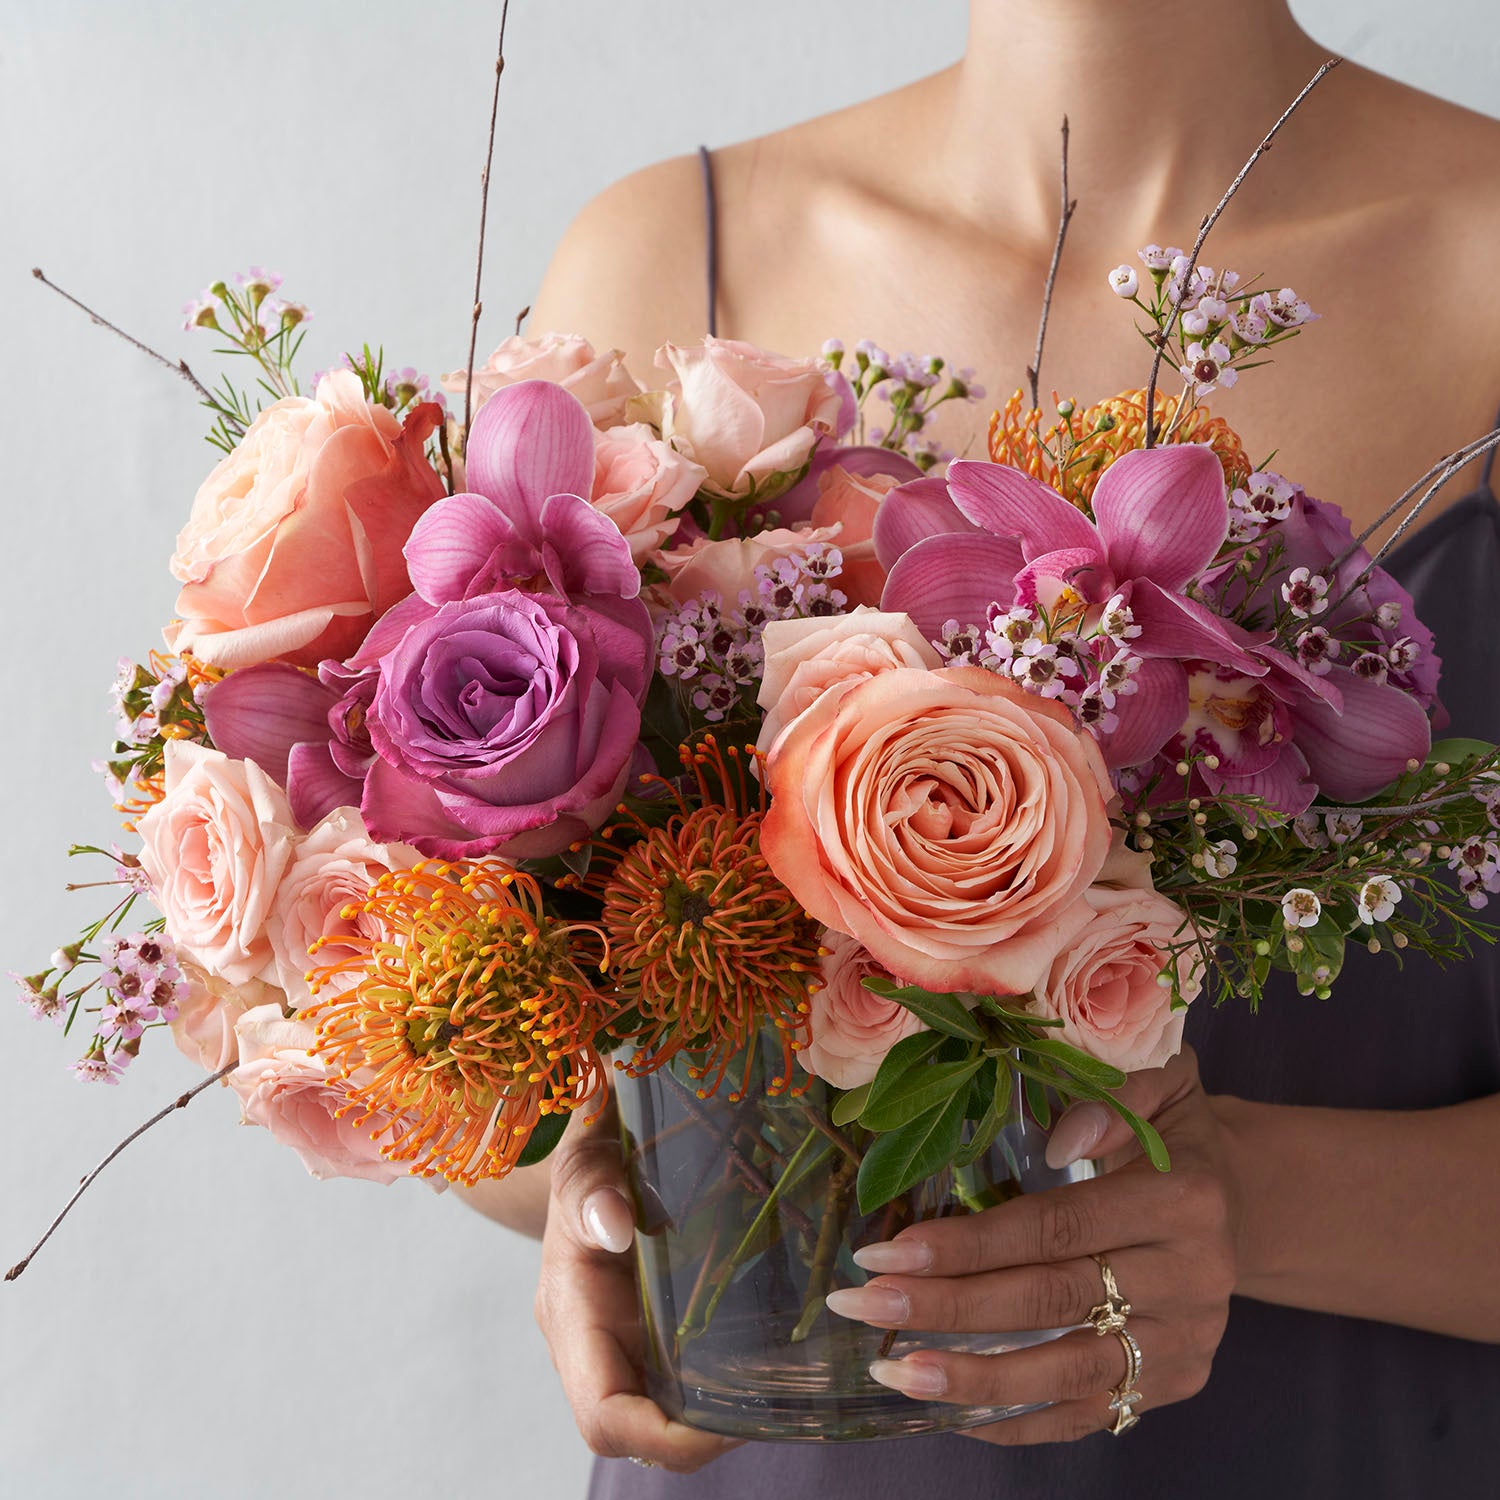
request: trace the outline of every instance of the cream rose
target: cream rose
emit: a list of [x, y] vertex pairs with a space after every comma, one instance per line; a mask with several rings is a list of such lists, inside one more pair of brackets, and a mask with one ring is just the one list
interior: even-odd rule
[[772, 804], [762, 828], [762, 848], [774, 871], [813, 917], [861, 942], [893, 976], [937, 990], [1024, 994], [1045, 974], [1062, 941], [1062, 918], [1100, 871], [1110, 844], [1108, 775], [1095, 741], [1077, 731], [1067, 710], [981, 668], [894, 668], [818, 700], [783, 731], [766, 765]]
[[1172, 991], [1159, 983], [1159, 976], [1175, 964], [1183, 997], [1190, 1001], [1201, 991], [1202, 965], [1197, 946], [1184, 949], [1173, 960], [1170, 949], [1194, 938], [1185, 913], [1165, 896], [1150, 890], [1096, 886], [1085, 893], [1065, 923], [1064, 942], [1038, 986], [1028, 1008], [1038, 1015], [1062, 1019], [1061, 1038], [1087, 1054], [1128, 1072], [1161, 1067], [1181, 1050], [1185, 1010], [1171, 1010]]
[[[534, 339], [512, 336], [501, 342], [483, 366], [476, 366], [473, 373], [473, 408], [476, 412], [499, 389], [524, 380], [541, 379], [562, 386], [584, 405], [596, 426], [607, 427], [623, 421], [627, 402], [641, 391], [638, 383], [625, 368], [621, 351], [609, 350], [599, 354], [585, 337], [548, 332]], [[444, 389], [462, 395], [466, 385], [466, 371], [458, 370], [442, 376]]]
[[876, 673], [898, 667], [936, 669], [942, 660], [907, 615], [859, 607], [847, 615], [770, 621], [763, 627], [764, 668], [757, 702], [766, 711], [756, 748], [768, 754], [781, 730], [827, 692], [844, 691]]
[[278, 1006], [266, 1005], [247, 1012], [235, 1023], [241, 1062], [228, 1080], [241, 1100], [242, 1122], [267, 1128], [278, 1141], [294, 1149], [314, 1178], [351, 1177], [388, 1184], [409, 1174], [402, 1164], [386, 1161], [380, 1154], [380, 1137], [390, 1135], [392, 1120], [380, 1113], [357, 1125], [365, 1109], [350, 1099], [349, 1084], [311, 1050], [315, 1035], [313, 1025], [300, 1018], [285, 1019]]
[[273, 1005], [280, 1011], [285, 998], [276, 987], [254, 979], [235, 986], [187, 959], [181, 965], [189, 989], [179, 1004], [177, 1017], [168, 1023], [176, 1045], [187, 1057], [208, 1072], [216, 1072], [237, 1060], [239, 1048], [234, 1026], [242, 1015], [258, 1006]]
[[277, 658], [304, 667], [347, 655], [360, 644], [373, 620], [411, 591], [402, 550], [420, 514], [444, 493], [442, 483], [422, 454], [439, 414], [436, 405], [418, 406], [403, 425], [388, 409], [366, 401], [359, 380], [350, 370], [324, 376], [313, 398], [293, 397], [269, 405], [256, 417], [238, 445], [204, 480], [177, 543], [170, 570], [184, 584], [175, 606], [180, 619], [167, 630], [168, 645], [230, 670]]
[[657, 559], [668, 575], [667, 591], [673, 601], [680, 604], [715, 593], [727, 607], [735, 607], [742, 592], [755, 590], [755, 568], [807, 551], [809, 545], [836, 543], [838, 528], [773, 528], [743, 539], [730, 538], [714, 541], [699, 535], [690, 545], [663, 553]]
[[707, 469], [707, 488], [726, 498], [772, 499], [803, 471], [819, 439], [845, 430], [852, 416], [852, 398], [846, 382], [815, 360], [779, 357], [746, 342], [709, 337], [700, 345], [686, 348], [668, 344], [656, 354], [656, 365], [676, 375], [661, 404], [661, 436]]
[[267, 923], [281, 877], [291, 856], [295, 824], [284, 793], [254, 762], [236, 760], [191, 742], [175, 741], [166, 746], [164, 797], [141, 818], [137, 828], [143, 844], [139, 859], [150, 880], [169, 935], [186, 956], [231, 985], [275, 978], [275, 963]]
[[[303, 1008], [312, 1000], [305, 976], [312, 965], [331, 966], [358, 953], [340, 938], [382, 935], [375, 919], [363, 914], [345, 917], [345, 909], [363, 900], [380, 876], [393, 869], [408, 869], [422, 857], [409, 846], [381, 844], [371, 839], [357, 809], [345, 807], [330, 813], [295, 847], [278, 888], [267, 926], [280, 985], [295, 1008]], [[314, 958], [310, 950], [321, 941], [323, 945]]]
[[873, 1079], [887, 1053], [896, 1043], [926, 1026], [908, 1009], [865, 988], [862, 981], [868, 976], [891, 977], [856, 940], [828, 929], [820, 940], [826, 951], [820, 960], [822, 986], [811, 994], [810, 1044], [795, 1054], [804, 1070], [838, 1089], [855, 1088]]
[[655, 437], [651, 428], [638, 422], [597, 432], [595, 473], [591, 500], [596, 508], [611, 519], [629, 542], [633, 559], [638, 563], [667, 540], [679, 525], [679, 514], [697, 492], [706, 474], [703, 468]]

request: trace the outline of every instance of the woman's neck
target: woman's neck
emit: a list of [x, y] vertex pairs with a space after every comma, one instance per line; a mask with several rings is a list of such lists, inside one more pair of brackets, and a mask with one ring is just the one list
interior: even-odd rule
[[[1045, 237], [1055, 228], [1058, 202], [1059, 126], [1065, 113], [1071, 126], [1071, 189], [1097, 213], [1148, 232], [1165, 224], [1195, 225], [1240, 164], [1326, 54], [1297, 26], [1284, 0], [971, 0], [968, 50], [952, 76], [951, 127], [943, 153], [952, 184], [980, 220], [992, 210], [1025, 215], [1015, 231]], [[997, 153], [1006, 161], [1004, 187], [997, 182]]]

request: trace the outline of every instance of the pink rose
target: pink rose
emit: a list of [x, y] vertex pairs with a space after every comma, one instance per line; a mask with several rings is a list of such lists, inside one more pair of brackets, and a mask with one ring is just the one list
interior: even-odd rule
[[[608, 427], [623, 421], [627, 402], [640, 392], [640, 386], [625, 369], [621, 352], [613, 349], [599, 355], [589, 341], [577, 335], [545, 333], [534, 339], [511, 336], [499, 345], [483, 366], [476, 366], [473, 373], [473, 408], [475, 412], [500, 388], [530, 379], [541, 379], [562, 386], [584, 405], [596, 427]], [[466, 382], [466, 371], [461, 369], [442, 376], [444, 389], [462, 396]]]
[[[300, 1009], [312, 1001], [305, 975], [312, 966], [327, 967], [360, 953], [339, 940], [353, 935], [380, 936], [379, 926], [369, 915], [344, 916], [347, 907], [363, 901], [376, 881], [391, 869], [408, 869], [421, 858], [417, 851], [401, 844], [379, 844], [371, 838], [357, 809], [345, 807], [328, 814], [295, 848], [280, 883], [268, 925], [279, 981], [294, 1007]], [[310, 949], [321, 940], [323, 945], [314, 957]]]
[[764, 669], [757, 702], [766, 711], [756, 748], [768, 754], [781, 730], [822, 696], [833, 690], [846, 691], [859, 681], [895, 667], [936, 668], [942, 664], [939, 654], [922, 636], [908, 616], [859, 607], [847, 615], [771, 621], [763, 627]]
[[[1065, 923], [1064, 941], [1027, 1008], [1040, 1015], [1062, 1019], [1061, 1038], [1093, 1057], [1129, 1072], [1161, 1067], [1181, 1049], [1185, 1010], [1171, 1010], [1172, 991], [1158, 983], [1158, 976], [1172, 964], [1170, 949], [1194, 937], [1184, 912], [1164, 896], [1150, 890], [1096, 886], [1085, 893]], [[1191, 1001], [1201, 990], [1202, 965], [1196, 945], [1179, 953], [1175, 962], [1183, 997]]]
[[859, 943], [841, 933], [826, 930], [820, 942], [827, 951], [820, 961], [823, 985], [811, 995], [811, 1043], [796, 1054], [803, 1069], [834, 1087], [844, 1089], [858, 1087], [873, 1079], [886, 1055], [896, 1043], [926, 1026], [908, 1009], [865, 988], [862, 981], [869, 976], [891, 977]]
[[811, 523], [818, 527], [839, 526], [838, 545], [843, 556], [843, 568], [837, 584], [852, 604], [879, 605], [887, 574], [876, 556], [873, 537], [876, 516], [883, 498], [904, 481], [888, 474], [856, 475], [834, 463], [819, 478], [819, 496], [811, 513]]
[[213, 1073], [237, 1060], [239, 1048], [234, 1026], [240, 1017], [257, 1006], [272, 1005], [279, 1010], [285, 997], [274, 986], [252, 979], [236, 987], [191, 961], [183, 961], [182, 968], [189, 985], [186, 997], [179, 1003], [178, 1014], [169, 1024], [177, 1048], [207, 1072]]
[[140, 861], [149, 877], [170, 938], [188, 957], [231, 985], [275, 977], [274, 955], [266, 925], [291, 850], [295, 825], [284, 793], [254, 762], [235, 760], [189, 741], [169, 742], [165, 758], [165, 796], [139, 821]]
[[677, 529], [680, 513], [698, 491], [706, 471], [657, 438], [646, 424], [629, 424], [597, 433], [592, 504], [614, 522], [630, 544], [632, 558], [638, 563], [659, 546]]
[[242, 1122], [266, 1127], [277, 1140], [295, 1150], [314, 1178], [351, 1177], [388, 1184], [409, 1174], [402, 1164], [385, 1161], [376, 1142], [391, 1129], [391, 1117], [378, 1113], [359, 1124], [366, 1107], [350, 1098], [348, 1082], [310, 1050], [315, 1038], [314, 1026], [300, 1018], [286, 1019], [277, 1005], [264, 1005], [241, 1016], [236, 1026], [241, 1062], [228, 1080], [241, 1100]]
[[820, 438], [840, 435], [853, 422], [852, 397], [847, 382], [814, 359], [793, 359], [774, 355], [746, 342], [709, 337], [699, 346], [684, 348], [669, 344], [657, 353], [656, 364], [677, 376], [662, 403], [662, 436], [708, 470], [707, 488], [725, 498], [767, 500], [780, 493], [801, 474]]
[[762, 828], [762, 850], [775, 872], [812, 917], [857, 939], [893, 976], [937, 990], [1005, 994], [1025, 993], [1045, 974], [1061, 943], [1064, 916], [1102, 868], [1111, 841], [1106, 803], [1112, 791], [1102, 757], [1092, 738], [1075, 730], [1069, 711], [985, 670], [893, 668], [816, 701], [781, 733], [765, 769], [773, 801]]
[[293, 397], [276, 402], [259, 413], [234, 451], [219, 463], [197, 491], [189, 521], [179, 535], [170, 570], [184, 584], [175, 606], [180, 618], [166, 633], [170, 646], [230, 670], [277, 658], [304, 667], [348, 655], [359, 645], [373, 620], [411, 591], [402, 550], [419, 515], [443, 493], [442, 483], [422, 453], [441, 412], [431, 403], [415, 407], [402, 425], [388, 409], [365, 401], [357, 376], [341, 370], [320, 380], [315, 398]]
[[708, 594], [716, 594], [730, 608], [737, 604], [741, 592], [755, 590], [755, 568], [804, 552], [814, 543], [836, 543], [837, 533], [835, 529], [780, 528], [763, 531], [746, 539], [731, 538], [714, 541], [700, 535], [689, 545], [660, 554], [658, 560], [668, 575], [667, 590], [675, 603], [685, 603]]

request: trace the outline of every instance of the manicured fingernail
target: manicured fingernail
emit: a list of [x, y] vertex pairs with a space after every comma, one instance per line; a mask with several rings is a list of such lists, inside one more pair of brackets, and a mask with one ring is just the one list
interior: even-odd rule
[[931, 1247], [919, 1239], [899, 1239], [894, 1241], [877, 1243], [860, 1248], [853, 1253], [853, 1261], [861, 1268], [876, 1274], [889, 1273], [916, 1273], [928, 1269], [933, 1261]]
[[885, 1325], [904, 1325], [910, 1316], [910, 1305], [905, 1294], [891, 1288], [868, 1286], [836, 1290], [825, 1298], [827, 1307], [836, 1314], [843, 1317]]
[[869, 1365], [869, 1374], [876, 1382], [910, 1396], [934, 1397], [942, 1395], [947, 1387], [947, 1379], [943, 1368], [929, 1361], [907, 1360], [878, 1360]]
[[1087, 1156], [1104, 1137], [1110, 1122], [1109, 1111], [1102, 1105], [1090, 1101], [1072, 1107], [1060, 1117], [1049, 1138], [1045, 1153], [1046, 1165], [1055, 1170], [1062, 1169]]
[[634, 1235], [633, 1215], [630, 1206], [621, 1193], [612, 1188], [601, 1188], [594, 1191], [583, 1203], [580, 1216], [586, 1237], [599, 1248], [615, 1253], [621, 1253], [631, 1248]]

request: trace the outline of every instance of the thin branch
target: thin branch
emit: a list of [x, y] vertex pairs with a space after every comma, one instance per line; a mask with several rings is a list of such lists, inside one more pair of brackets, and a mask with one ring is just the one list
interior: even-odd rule
[[504, 0], [500, 22], [485, 166], [482, 173], [481, 210], [476, 260], [475, 282], [465, 386], [464, 431], [466, 442], [471, 419], [473, 375], [479, 321], [482, 312], [481, 287], [489, 186], [494, 147], [500, 86], [505, 66], [504, 43], [509, 0]]
[[1061, 207], [1059, 225], [1045, 286], [1044, 297], [1033, 360], [1026, 372], [1030, 387], [1032, 410], [1039, 409], [1039, 377], [1044, 343], [1055, 285], [1067, 230], [1078, 201], [1069, 198], [1069, 119], [1064, 116], [1061, 128]]
[[82, 1179], [78, 1188], [46, 1231], [28, 1253], [5, 1273], [4, 1282], [15, 1281], [25, 1270], [63, 1221], [82, 1195], [111, 1162], [139, 1137], [174, 1111], [186, 1107], [194, 1097], [235, 1070], [238, 1062], [229, 1064], [206, 1078], [154, 1115], [117, 1144], [92, 1171]]
[[517, 313], [515, 321], [515, 335], [519, 337], [523, 326], [532, 311], [531, 306], [527, 305]]
[[[104, 318], [94, 310], [50, 280], [40, 267], [33, 267], [31, 275], [45, 286], [82, 311], [96, 324], [115, 334], [135, 348], [188, 382], [211, 408], [231, 418], [233, 414], [225, 413], [222, 405], [202, 383], [183, 359], [174, 362]], [[244, 427], [235, 418], [235, 423], [243, 433]]]
[[1157, 339], [1145, 400], [1146, 424], [1145, 448], [1150, 449], [1156, 444], [1155, 397], [1162, 358], [1175, 323], [1180, 317], [1191, 279], [1207, 236], [1258, 161], [1271, 147], [1275, 137], [1312, 91], [1343, 59], [1336, 57], [1326, 60], [1278, 119], [1242, 167], [1217, 205], [1203, 220], [1182, 280], [1182, 291]]

